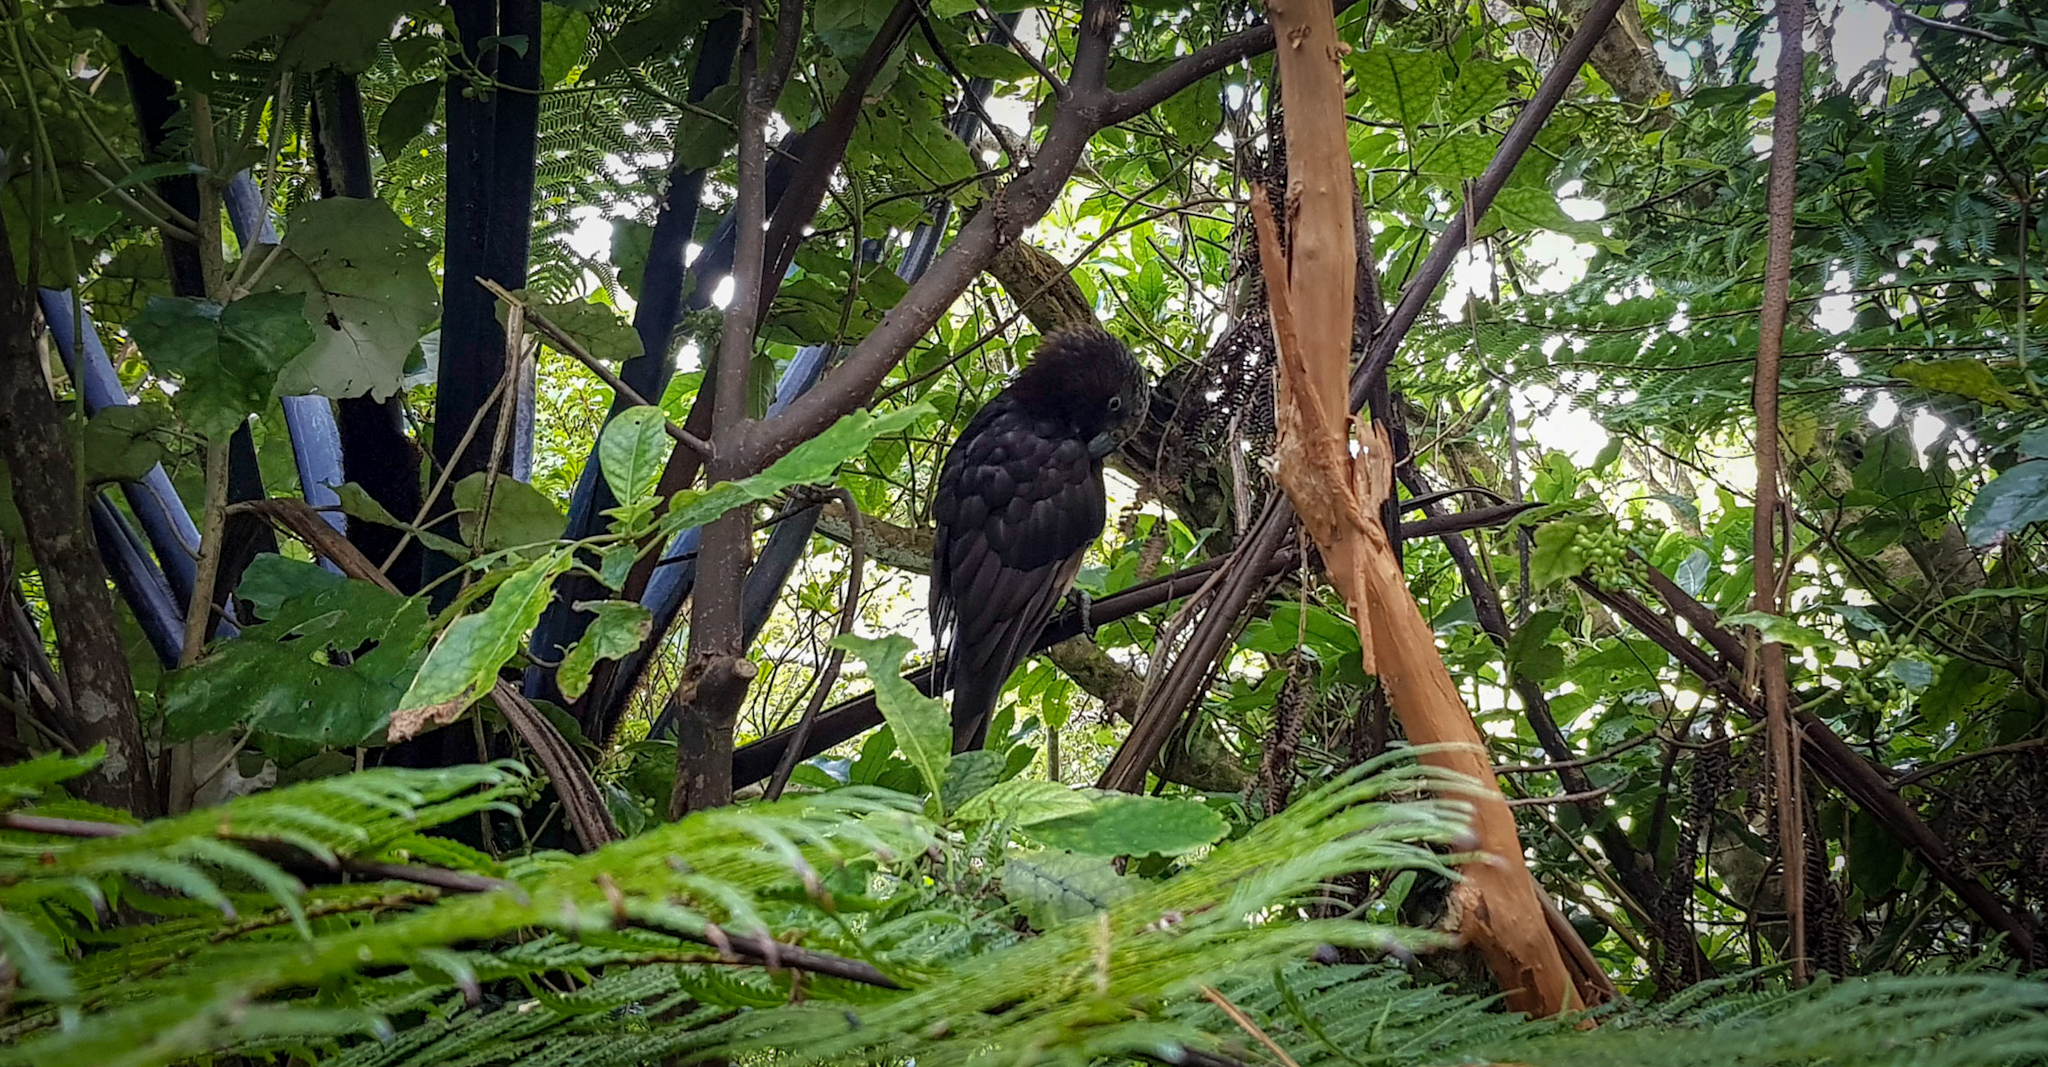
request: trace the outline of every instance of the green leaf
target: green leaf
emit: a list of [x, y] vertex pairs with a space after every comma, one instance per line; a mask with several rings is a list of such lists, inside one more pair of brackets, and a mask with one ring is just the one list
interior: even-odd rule
[[877, 416], [863, 408], [841, 418], [833, 426], [789, 452], [758, 475], [736, 481], [718, 483], [703, 489], [683, 490], [674, 495], [662, 525], [671, 531], [702, 525], [737, 507], [768, 500], [790, 486], [827, 481], [843, 462], [864, 452], [877, 437], [907, 429], [935, 411], [928, 403], [922, 402]]
[[2021, 462], [2000, 474], [1980, 490], [1965, 512], [1964, 525], [1970, 543], [1976, 547], [1988, 547], [2018, 533], [2031, 524], [2048, 518], [2048, 460], [2035, 459]]
[[0, 955], [7, 959], [25, 989], [35, 996], [51, 1002], [66, 1003], [77, 999], [78, 992], [69, 968], [59, 960], [58, 954], [43, 932], [23, 918], [0, 910]]
[[[611, 306], [595, 301], [578, 300], [557, 302], [529, 302], [528, 306], [571, 337], [592, 357], [618, 364], [641, 356], [644, 352], [640, 336]], [[505, 322], [508, 308], [500, 301], [497, 313], [501, 324]], [[560, 348], [544, 335], [538, 339], [550, 348]], [[515, 291], [515, 295], [524, 296], [524, 291]]]
[[843, 649], [862, 660], [875, 687], [877, 703], [893, 731], [899, 749], [919, 772], [929, 793], [943, 804], [943, 787], [951, 760], [952, 729], [948, 709], [941, 700], [923, 695], [901, 675], [903, 658], [913, 649], [910, 640], [896, 633], [877, 640], [848, 633], [833, 640], [834, 647]]
[[[546, 495], [531, 485], [502, 474], [493, 480], [489, 472], [477, 472], [458, 481], [453, 488], [453, 498], [458, 509], [461, 532], [466, 543], [480, 554], [554, 541], [560, 538], [566, 526], [566, 517]], [[487, 519], [484, 513], [484, 496], [488, 485], [490, 494]], [[483, 538], [479, 544], [479, 527]]]
[[282, 370], [313, 343], [313, 333], [299, 312], [298, 297], [263, 292], [223, 306], [210, 301], [186, 298], [151, 297], [140, 317], [129, 325], [129, 333], [156, 371], [177, 376], [181, 386], [170, 400], [175, 410], [197, 432], [211, 440], [223, 440], [268, 403]]
[[1899, 362], [1892, 367], [1892, 375], [1927, 390], [1964, 396], [1985, 403], [2016, 409], [2025, 408], [2026, 402], [2001, 384], [1989, 366], [1977, 359], [1956, 358], [1929, 362]]
[[552, 597], [552, 581], [571, 566], [574, 552], [562, 548], [526, 565], [497, 587], [487, 608], [456, 620], [433, 647], [402, 698], [395, 720], [401, 716], [416, 722], [421, 716], [446, 723], [489, 690], [500, 669], [517, 653]]
[[1218, 841], [1229, 828], [1221, 815], [1200, 800], [1118, 795], [1097, 799], [1088, 814], [1067, 816], [1036, 823], [1023, 830], [1029, 837], [1053, 847], [1087, 855], [1140, 857], [1154, 853], [1170, 856], [1183, 854]]
[[1483, 117], [1508, 101], [1508, 88], [1504, 66], [1496, 61], [1484, 59], [1470, 59], [1463, 64], [1453, 85], [1441, 102], [1444, 121], [1456, 125]]
[[1410, 128], [1430, 120], [1443, 83], [1440, 53], [1380, 46], [1350, 56], [1348, 62], [1363, 93], [1389, 117]]
[[[1562, 667], [1562, 652], [1549, 646], [1547, 642], [1563, 619], [1563, 612], [1555, 610], [1535, 612], [1511, 637], [1506, 646], [1505, 659], [1509, 667], [1532, 681], [1541, 682], [1553, 677]], [[1555, 657], [1543, 655], [1547, 652], [1556, 653]]]
[[1859, 807], [1850, 814], [1848, 842], [1848, 863], [1850, 883], [1868, 900], [1875, 901], [1888, 896], [1897, 886], [1905, 865], [1905, 851], [1895, 837]]
[[209, 36], [215, 53], [226, 58], [261, 41], [277, 39], [278, 63], [311, 72], [330, 66], [351, 73], [361, 73], [375, 62], [378, 45], [388, 39], [400, 16], [416, 5], [416, 0], [253, 0], [232, 5], [212, 28]]
[[967, 821], [1002, 820], [1019, 827], [1072, 816], [1084, 816], [1094, 810], [1093, 802], [1087, 793], [1059, 783], [1036, 779], [1015, 778], [999, 783], [967, 799], [955, 812], [958, 818]]
[[1587, 565], [1583, 553], [1572, 541], [1582, 528], [1579, 523], [1568, 521], [1546, 523], [1536, 530], [1530, 557], [1530, 584], [1537, 589], [1545, 589], [1583, 573]]
[[414, 527], [406, 520], [401, 520], [393, 516], [358, 483], [348, 482], [336, 488], [339, 505], [344, 514], [359, 520], [410, 531], [417, 540], [430, 549], [458, 559], [468, 559], [472, 555], [466, 546], [424, 529]]
[[636, 505], [653, 493], [674, 444], [666, 432], [666, 416], [659, 408], [642, 404], [620, 413], [602, 431], [598, 451], [601, 471], [615, 499], [624, 505]]
[[411, 85], [399, 91], [383, 111], [377, 127], [377, 148], [386, 161], [397, 158], [434, 117], [446, 92], [444, 82], [437, 80]]
[[431, 623], [423, 601], [390, 593], [369, 582], [343, 578], [315, 565], [264, 553], [249, 565], [236, 591], [265, 621], [210, 649], [196, 664], [166, 674], [163, 702], [167, 733], [174, 740], [250, 727], [264, 735], [325, 746], [345, 746], [377, 742], [419, 664]]
[[1427, 175], [1445, 180], [1446, 184], [1456, 185], [1459, 181], [1478, 177], [1496, 154], [1499, 143], [1498, 136], [1482, 133], [1458, 133], [1424, 145], [1420, 150], [1422, 155], [1417, 169]]
[[147, 66], [158, 73], [181, 82], [188, 92], [209, 91], [216, 67], [214, 57], [205, 45], [198, 43], [168, 12], [149, 6], [97, 5], [58, 8], [58, 12], [75, 26], [97, 30], [118, 45], [131, 51]]
[[737, 127], [733, 120], [737, 107], [737, 86], [729, 84], [713, 91], [695, 109], [683, 112], [674, 118], [673, 151], [676, 166], [689, 169], [705, 169], [717, 165], [737, 142]]
[[636, 300], [640, 298], [647, 259], [651, 249], [653, 226], [635, 220], [613, 220], [609, 257], [620, 283]]
[[541, 85], [545, 88], [561, 84], [582, 61], [588, 46], [591, 33], [591, 23], [584, 13], [557, 4], [544, 7], [541, 37], [542, 78]]
[[1011, 49], [997, 44], [974, 44], [959, 50], [953, 57], [961, 72], [970, 77], [1016, 82], [1036, 76], [1034, 69]]
[[638, 649], [651, 633], [653, 616], [651, 611], [635, 602], [608, 600], [604, 601], [579, 601], [573, 605], [577, 611], [593, 613], [595, 617], [581, 638], [565, 654], [557, 673], [557, 683], [563, 695], [572, 700], [580, 699], [588, 688], [593, 670], [599, 661], [620, 659]]
[[1061, 852], [1047, 852], [1009, 859], [1002, 868], [1001, 883], [1005, 894], [1034, 928], [1047, 931], [1065, 922], [1094, 915], [1133, 895], [1137, 891], [1131, 880], [1117, 873], [1109, 858]]
[[300, 294], [303, 318], [314, 327], [315, 343], [280, 376], [280, 395], [318, 394], [338, 399], [368, 394], [381, 402], [399, 389], [408, 355], [440, 315], [440, 301], [431, 266], [434, 248], [411, 229], [382, 200], [335, 197], [305, 202], [288, 216], [282, 249], [262, 278], [276, 292]]
[[1730, 628], [1748, 626], [1756, 628], [1763, 640], [1801, 649], [1814, 650], [1834, 650], [1840, 647], [1836, 642], [1812, 628], [1798, 624], [1780, 615], [1756, 611], [1750, 611], [1725, 615], [1720, 622]]
[[89, 483], [137, 481], [164, 460], [164, 447], [155, 435], [169, 423], [169, 412], [154, 405], [122, 405], [106, 406], [91, 417], [84, 428], [83, 445], [85, 476]]
[[988, 749], [981, 749], [952, 756], [940, 793], [941, 808], [948, 811], [959, 811], [962, 804], [982, 794], [999, 783], [1006, 766], [1005, 754]]

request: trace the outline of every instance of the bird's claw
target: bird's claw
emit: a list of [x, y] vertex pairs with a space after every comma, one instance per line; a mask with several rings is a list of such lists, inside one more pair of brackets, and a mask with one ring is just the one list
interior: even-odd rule
[[1097, 628], [1092, 618], [1093, 598], [1087, 591], [1077, 588], [1069, 592], [1067, 598], [1071, 609], [1078, 612], [1081, 634], [1091, 639], [1095, 637]]

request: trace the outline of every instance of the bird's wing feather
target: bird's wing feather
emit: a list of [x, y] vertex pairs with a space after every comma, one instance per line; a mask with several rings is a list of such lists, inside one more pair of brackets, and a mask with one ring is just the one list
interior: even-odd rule
[[[977, 702], [994, 696], [1043, 627], [1078, 572], [1081, 559], [1104, 525], [1105, 512], [1102, 476], [1080, 440], [1019, 411], [983, 409], [950, 454], [941, 477], [932, 594], [933, 627], [949, 653], [949, 672], [957, 684], [969, 677], [987, 683], [973, 686]], [[956, 696], [955, 722], [971, 725], [962, 715], [985, 717], [989, 708], [960, 707], [964, 687]]]

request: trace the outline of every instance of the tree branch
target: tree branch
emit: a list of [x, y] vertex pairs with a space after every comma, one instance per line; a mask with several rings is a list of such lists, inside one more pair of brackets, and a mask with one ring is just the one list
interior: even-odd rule
[[752, 426], [747, 437], [746, 460], [756, 470], [822, 431], [841, 416], [865, 404], [888, 373], [935, 324], [999, 250], [1044, 214], [1060, 193], [1092, 135], [1105, 125], [1109, 92], [1103, 87], [1109, 50], [1116, 31], [1116, 4], [1111, 0], [1085, 0], [1068, 97], [1059, 106], [1046, 137], [1034, 155], [1030, 169], [995, 193], [995, 201], [964, 223], [945, 252], [842, 363], [777, 416]]

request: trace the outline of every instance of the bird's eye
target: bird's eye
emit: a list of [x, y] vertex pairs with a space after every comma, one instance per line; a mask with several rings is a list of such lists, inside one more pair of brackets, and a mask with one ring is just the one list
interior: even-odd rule
[[1111, 413], [1118, 412], [1122, 409], [1123, 403], [1121, 396], [1114, 396], [1109, 399], [1108, 406]]

